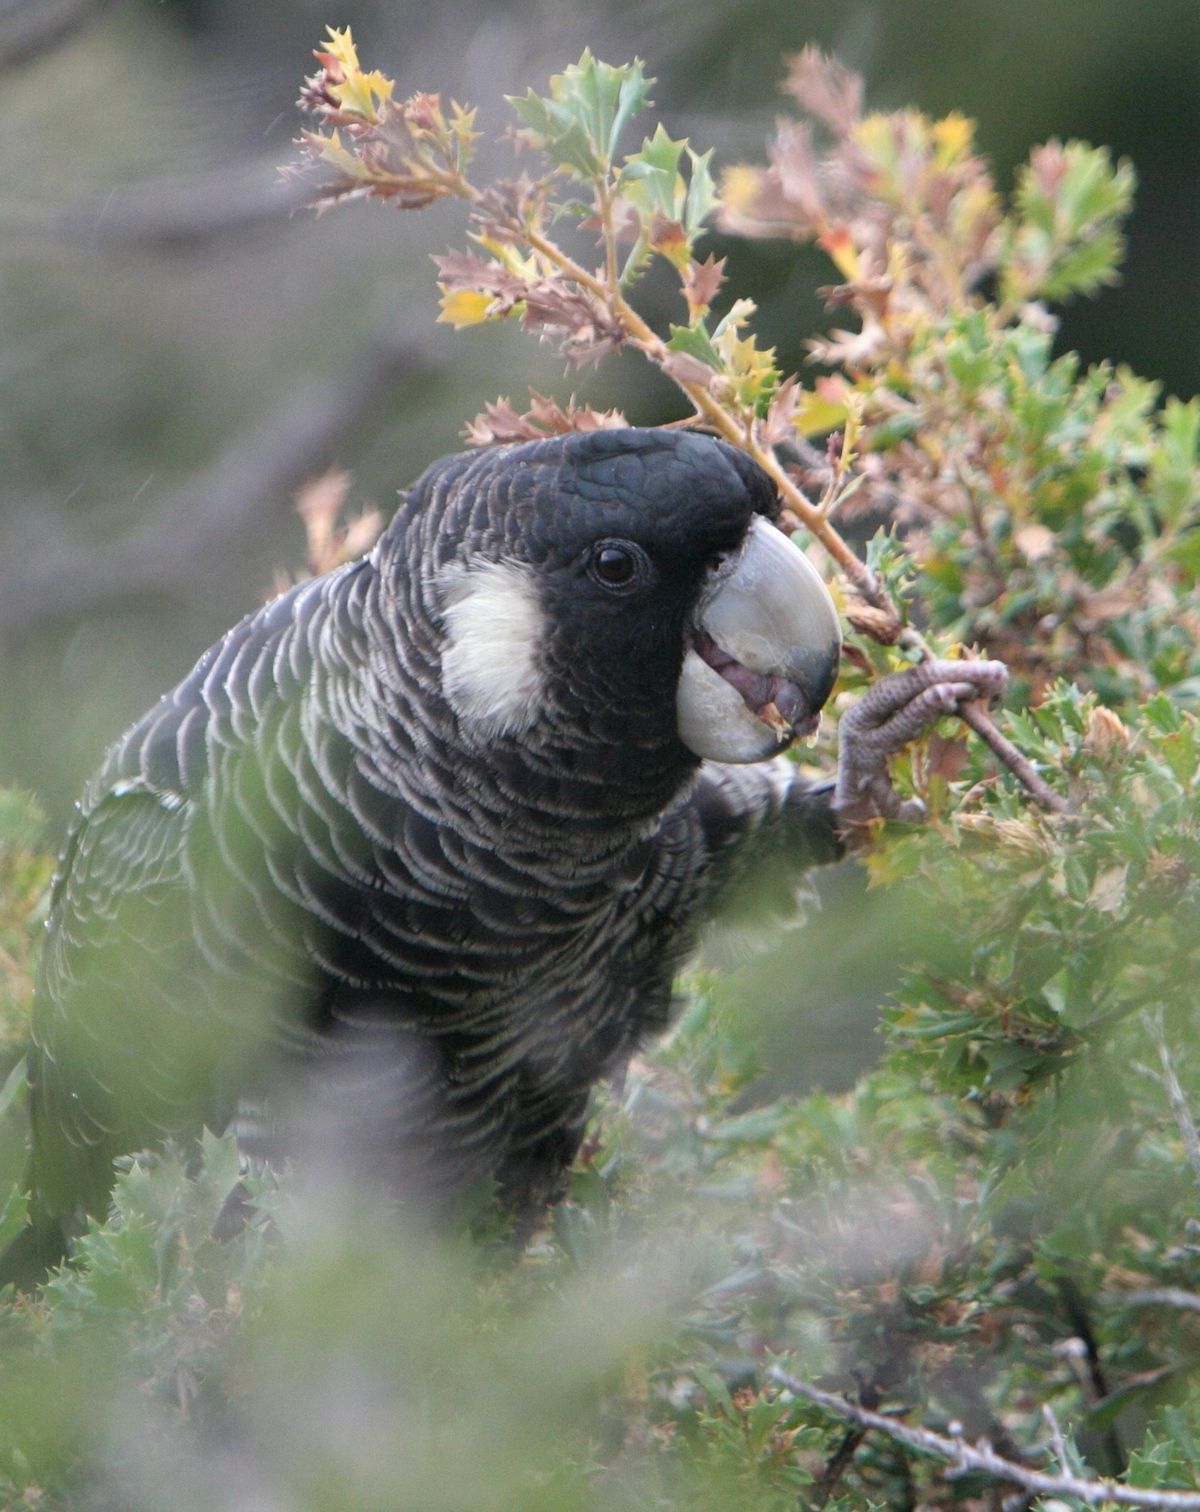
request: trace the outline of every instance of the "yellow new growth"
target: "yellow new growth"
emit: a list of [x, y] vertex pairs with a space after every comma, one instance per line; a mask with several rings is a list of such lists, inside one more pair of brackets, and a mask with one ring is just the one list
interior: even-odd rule
[[935, 160], [938, 167], [945, 168], [956, 162], [970, 150], [973, 144], [975, 122], [958, 112], [953, 112], [932, 125], [932, 135], [935, 145]]
[[341, 31], [331, 26], [327, 28], [328, 38], [318, 55], [324, 61], [336, 63], [344, 74], [361, 71], [356, 49], [350, 28]]
[[534, 255], [523, 257], [513, 244], [485, 234], [471, 232], [471, 239], [487, 251], [510, 272], [527, 282], [535, 281], [543, 276], [543, 271]]
[[350, 28], [342, 31], [329, 27], [329, 41], [324, 50], [324, 56], [333, 61], [344, 76], [341, 82], [327, 84], [329, 93], [347, 113], [356, 114], [372, 124], [379, 123], [378, 106], [391, 101], [394, 83], [377, 70], [365, 75], [361, 69]]
[[762, 171], [752, 166], [737, 163], [724, 169], [721, 176], [720, 199], [723, 206], [728, 210], [741, 213], [749, 213], [757, 201], [762, 181]]
[[841, 400], [833, 400], [817, 391], [803, 393], [793, 417], [793, 425], [802, 436], [809, 437], [821, 434], [840, 427], [847, 422], [848, 412], [846, 403]]
[[755, 309], [754, 303], [746, 298], [735, 302], [723, 323], [723, 329], [714, 337], [713, 344], [723, 360], [737, 400], [740, 404], [753, 408], [768, 398], [779, 376], [775, 363], [775, 348], [758, 349], [754, 335], [742, 337], [739, 333]]
[[450, 324], [459, 329], [481, 323], [490, 318], [488, 312], [494, 301], [491, 295], [476, 290], [448, 290], [442, 289], [438, 321]]
[[328, 137], [315, 133], [310, 134], [311, 140], [320, 144], [320, 157], [346, 174], [349, 178], [364, 179], [370, 177], [361, 160], [342, 145], [339, 133], [335, 130]]

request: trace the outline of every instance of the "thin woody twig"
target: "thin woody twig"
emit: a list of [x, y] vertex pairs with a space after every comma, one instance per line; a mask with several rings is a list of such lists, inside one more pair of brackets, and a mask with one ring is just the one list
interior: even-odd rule
[[0, 636], [28, 637], [46, 622], [100, 611], [133, 596], [170, 595], [174, 600], [211, 595], [211, 575], [196, 572], [197, 561], [225, 559], [259, 528], [262, 509], [289, 508], [295, 490], [305, 478], [328, 467], [347, 435], [363, 427], [380, 408], [394, 398], [400, 385], [425, 373], [430, 361], [422, 347], [402, 333], [360, 352], [339, 380], [301, 385], [272, 412], [233, 440], [216, 460], [163, 503], [153, 522], [126, 539], [101, 549], [94, 541], [66, 539], [35, 555], [14, 557], [10, 570], [0, 570]]
[[1068, 1468], [1068, 1461], [1065, 1441], [1062, 1431], [1052, 1407], [1048, 1404], [1043, 1404], [1042, 1411], [1049, 1432], [1054, 1453], [1059, 1465], [1065, 1472]]
[[866, 1435], [866, 1429], [860, 1425], [853, 1425], [848, 1429], [841, 1442], [830, 1458], [820, 1478], [815, 1485], [809, 1499], [811, 1507], [818, 1510], [826, 1505]]
[[922, 1427], [905, 1424], [896, 1419], [865, 1408], [794, 1377], [776, 1366], [767, 1373], [778, 1385], [848, 1422], [883, 1432], [896, 1441], [949, 1463], [951, 1477], [976, 1471], [1013, 1484], [1032, 1494], [1076, 1497], [1087, 1506], [1114, 1505], [1177, 1512], [1200, 1512], [1200, 1492], [1132, 1487], [1109, 1480], [1086, 1479], [1067, 1473], [1049, 1474], [999, 1456], [984, 1439], [972, 1445], [959, 1438], [951, 1438]]
[[1200, 1312], [1200, 1294], [1189, 1292], [1179, 1288], [1155, 1288], [1133, 1289], [1127, 1291], [1102, 1293], [1098, 1299], [1101, 1304], [1109, 1306], [1149, 1306], [1160, 1305], [1183, 1311]]
[[996, 756], [1018, 779], [1041, 806], [1051, 812], [1066, 813], [1069, 809], [1067, 802], [1047, 784], [1024, 754], [1003, 735], [979, 705], [968, 705], [960, 712], [962, 720], [982, 738]]

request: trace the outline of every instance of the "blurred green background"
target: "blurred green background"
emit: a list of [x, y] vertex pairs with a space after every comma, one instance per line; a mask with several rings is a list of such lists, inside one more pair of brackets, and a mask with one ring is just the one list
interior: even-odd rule
[[[1197, 389], [1200, 159], [1200, 9], [1195, 0], [1005, 0], [693, 1], [621, 0], [602, 6], [535, 0], [483, 7], [452, 0], [433, 6], [345, 0], [335, 10], [316, 0], [33, 0], [0, 10], [5, 109], [0, 134], [0, 452], [0, 781], [35, 789], [58, 834], [71, 800], [108, 741], [189, 667], [201, 650], [269, 592], [275, 571], [301, 565], [304, 537], [291, 500], [302, 479], [336, 462], [353, 470], [352, 502], [391, 508], [396, 490], [458, 441], [462, 423], [500, 392], [521, 400], [528, 384], [620, 406], [641, 423], [679, 414], [673, 395], [631, 363], [573, 376], [513, 330], [460, 333], [433, 323], [438, 299], [429, 254], [463, 242], [463, 213], [453, 204], [408, 217], [371, 204], [320, 218], [295, 210], [275, 170], [293, 155], [296, 91], [326, 24], [352, 25], [364, 64], [395, 76], [401, 94], [427, 88], [477, 105], [489, 141], [510, 123], [502, 96], [543, 82], [587, 46], [616, 63], [640, 54], [656, 79], [656, 115], [722, 164], [757, 160], [779, 110], [783, 55], [816, 41], [865, 75], [870, 106], [971, 114], [1005, 188], [1032, 146], [1054, 135], [1100, 141], [1135, 162], [1140, 183], [1123, 286], [1067, 312], [1060, 344], [1125, 363], [1183, 395]], [[794, 367], [823, 319], [816, 288], [833, 277], [822, 256], [787, 245], [715, 241], [730, 258], [731, 288], [760, 302], [760, 328]], [[843, 1082], [864, 1048], [848, 1055], [846, 980], [866, 1036], [887, 960], [885, 919], [855, 969], [833, 970], [805, 1029], [804, 1062], [819, 1080]], [[745, 997], [779, 1002], [777, 1080], [795, 1084], [789, 1008], [806, 967], [785, 949], [761, 979], [751, 967]], [[509, 172], [511, 150], [486, 147], [479, 171]], [[840, 937], [835, 909], [823, 927], [829, 942]]]

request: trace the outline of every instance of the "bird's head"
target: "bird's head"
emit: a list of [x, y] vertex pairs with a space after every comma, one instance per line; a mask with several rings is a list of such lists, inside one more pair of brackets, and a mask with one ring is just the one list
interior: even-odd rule
[[468, 740], [528, 740], [538, 727], [555, 745], [584, 743], [659, 751], [671, 746], [679, 760], [759, 761], [813, 731], [835, 679], [840, 651], [839, 625], [831, 597], [807, 558], [774, 526], [779, 504], [769, 477], [744, 454], [716, 440], [688, 432], [626, 429], [585, 433], [449, 458], [429, 469], [414, 487], [394, 528], [401, 563], [425, 562], [433, 593], [422, 592], [439, 636], [442, 690]]

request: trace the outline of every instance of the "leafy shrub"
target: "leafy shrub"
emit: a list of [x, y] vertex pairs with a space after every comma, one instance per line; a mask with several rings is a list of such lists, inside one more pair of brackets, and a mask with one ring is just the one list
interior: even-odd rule
[[[643, 69], [582, 60], [512, 105], [535, 172], [481, 187], [469, 179], [476, 115], [423, 94], [400, 104], [387, 78], [361, 70], [349, 33], [332, 32], [301, 100], [316, 118], [299, 168], [319, 206], [375, 197], [409, 209], [452, 197], [467, 204], [474, 250], [440, 257], [443, 318], [460, 327], [517, 319], [581, 368], [622, 347], [637, 350], [677, 384], [694, 421], [748, 449], [774, 475], [794, 524], [834, 566], [852, 636], [835, 708], [877, 675], [929, 653], [1000, 655], [1015, 673], [1006, 711], [971, 717], [977, 740], [950, 723], [897, 762], [896, 781], [927, 803], [928, 825], [877, 827], [863, 856], [871, 890], [820, 925], [861, 960], [883, 945], [903, 966], [883, 1011], [884, 1055], [848, 1093], [760, 1099], [754, 1029], [738, 1004], [773, 973], [804, 1027], [805, 933], [786, 934], [738, 980], [700, 973], [682, 1023], [598, 1105], [593, 1138], [552, 1228], [516, 1259], [500, 1237], [436, 1242], [338, 1191], [312, 1191], [291, 1175], [241, 1178], [230, 1140], [206, 1137], [201, 1163], [172, 1151], [121, 1176], [112, 1213], [41, 1295], [1, 1305], [0, 1486], [13, 1505], [161, 1506], [231, 1505], [540, 1508], [980, 1506], [1005, 1482], [1098, 1502], [1093, 1475], [1121, 1478], [1110, 1499], [1165, 1506], [1200, 1475], [1197, 1095], [1194, 984], [1200, 976], [1200, 627], [1194, 590], [1200, 569], [1199, 406], [1167, 400], [1135, 375], [1054, 354], [1052, 305], [1115, 279], [1133, 170], [1078, 142], [1037, 148], [1005, 203], [960, 116], [864, 115], [860, 81], [809, 49], [792, 61], [787, 88], [808, 119], [779, 126], [766, 167], [731, 166], [716, 184], [709, 160], [659, 127], [628, 155], [618, 145], [650, 91]], [[713, 215], [727, 233], [819, 241], [841, 279], [827, 297], [852, 323], [811, 343], [824, 374], [806, 387], [759, 342], [748, 301], [723, 297], [723, 263], [694, 251]], [[7, 1047], [24, 1035], [36, 928], [48, 870], [31, 805], [7, 794], [0, 805], [0, 1001]], [[473, 444], [623, 422], [621, 415], [534, 395], [527, 408], [497, 399], [467, 428]], [[679, 319], [661, 332], [634, 303], [655, 260], [678, 277]], [[256, 1216], [232, 1242], [213, 1239], [214, 1218], [243, 1178]], [[0, 1097], [7, 1179], [16, 1181], [18, 1065]], [[15, 1192], [0, 1231], [20, 1223]]]

